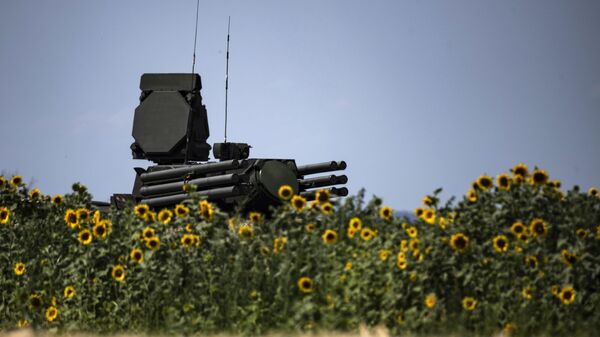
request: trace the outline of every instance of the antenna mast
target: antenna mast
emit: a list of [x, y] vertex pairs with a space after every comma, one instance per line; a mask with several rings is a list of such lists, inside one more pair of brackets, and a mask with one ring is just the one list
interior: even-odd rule
[[[199, 0], [197, 0], [196, 13], [195, 25], [194, 38], [194, 43], [193, 58], [191, 76], [191, 84], [192, 89], [194, 85], [194, 73], [195, 69], [196, 51], [197, 40], [198, 22]], [[184, 164], [188, 163], [189, 152], [190, 148], [190, 141], [192, 129], [192, 118], [188, 118], [188, 122], [186, 136], [186, 145], [184, 159]]]
[[225, 88], [225, 117], [224, 138], [224, 142], [227, 143], [227, 126], [228, 104], [228, 84], [229, 52], [230, 30], [230, 21], [231, 17], [229, 15], [228, 22], [227, 47], [226, 56], [226, 67]]

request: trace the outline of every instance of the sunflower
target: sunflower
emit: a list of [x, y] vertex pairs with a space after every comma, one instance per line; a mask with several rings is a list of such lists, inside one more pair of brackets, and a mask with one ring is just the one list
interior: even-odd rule
[[475, 190], [473, 189], [469, 189], [469, 191], [467, 193], [467, 200], [472, 203], [476, 202], [477, 200], [477, 195]]
[[279, 254], [280, 253], [284, 250], [285, 246], [288, 241], [287, 237], [279, 237], [274, 240], [273, 251], [275, 254]]
[[431, 293], [427, 295], [424, 300], [424, 304], [428, 309], [432, 309], [435, 307], [437, 300], [436, 295], [433, 293]]
[[423, 205], [428, 207], [432, 205], [433, 203], [433, 201], [431, 197], [430, 196], [427, 196], [423, 197], [422, 201]]
[[158, 221], [166, 225], [169, 224], [172, 219], [173, 213], [169, 210], [165, 208], [158, 213]]
[[426, 223], [431, 224], [429, 225], [435, 224], [436, 217], [435, 210], [431, 209], [426, 209], [423, 214], [422, 218]]
[[321, 211], [323, 214], [328, 215], [332, 214], [333, 212], [333, 206], [330, 202], [326, 202], [320, 205]]
[[597, 226], [596, 229], [596, 239], [600, 239], [600, 226]]
[[310, 278], [305, 276], [300, 278], [297, 283], [299, 290], [304, 293], [310, 293], [314, 291], [314, 283], [312, 279]]
[[260, 254], [264, 257], [266, 257], [270, 255], [270, 250], [267, 246], [263, 245], [264, 246], [261, 246], [259, 250]]
[[538, 265], [538, 261], [537, 257], [533, 256], [526, 256], [525, 259], [525, 263], [529, 268], [533, 269], [537, 269]]
[[61, 205], [63, 203], [64, 199], [62, 195], [58, 194], [57, 194], [53, 196], [51, 200], [54, 205], [57, 206]]
[[244, 239], [246, 239], [246, 240], [251, 238], [254, 236], [254, 232], [252, 227], [251, 226], [247, 224], [243, 224], [239, 229], [238, 231], [238, 235]]
[[184, 234], [181, 239], [181, 243], [184, 247], [188, 248], [192, 247], [192, 246], [194, 243], [193, 235], [191, 234]]
[[29, 194], [30, 198], [33, 199], [37, 199], [41, 197], [41, 190], [40, 192], [39, 188], [34, 188]]
[[143, 252], [139, 249], [137, 248], [133, 248], [130, 253], [130, 259], [134, 261], [135, 263], [140, 264], [144, 262], [144, 256]]
[[350, 261], [346, 263], [344, 267], [344, 271], [348, 271], [352, 270], [353, 266], [352, 261], [351, 263]]
[[75, 229], [79, 227], [79, 220], [77, 214], [75, 210], [68, 208], [70, 209], [67, 209], [63, 218], [67, 225], [70, 229]]
[[529, 172], [528, 168], [525, 164], [521, 163], [518, 163], [512, 170], [513, 176], [518, 176], [522, 178], [524, 178], [528, 176], [528, 172]]
[[535, 169], [533, 173], [531, 182], [532, 180], [533, 185], [541, 186], [546, 184], [548, 180], [548, 175], [546, 171], [541, 169]]
[[412, 238], [416, 238], [418, 234], [418, 232], [416, 228], [414, 227], [410, 227], [405, 230], [407, 235]]
[[45, 313], [45, 318], [48, 322], [52, 322], [58, 317], [59, 311], [55, 306], [51, 306], [49, 307], [48, 307]]
[[142, 232], [141, 238], [144, 239], [149, 239], [156, 236], [155, 231], [153, 228], [149, 227], [145, 227]]
[[531, 221], [531, 222], [529, 227], [532, 234], [537, 237], [545, 237], [548, 231], [548, 226], [544, 220], [540, 218], [536, 218]]
[[124, 280], [125, 278], [125, 270], [123, 266], [119, 264], [112, 267], [112, 269], [111, 273], [112, 277], [115, 281], [120, 282]]
[[6, 188], [7, 183], [6, 179], [2, 176], [0, 176], [0, 189], [4, 188], [5, 186]]
[[17, 328], [21, 329], [22, 328], [27, 328], [29, 326], [29, 322], [25, 319], [19, 319], [17, 322]]
[[493, 182], [492, 178], [486, 175], [479, 176], [476, 182], [479, 189], [486, 191], [493, 187]]
[[192, 233], [194, 228], [192, 224], [186, 224], [185, 229], [186, 232], [188, 233]]
[[576, 235], [581, 239], [583, 239], [587, 238], [588, 234], [588, 232], [587, 230], [582, 228], [578, 228], [576, 231]]
[[384, 206], [379, 209], [379, 216], [384, 220], [389, 220], [392, 218], [393, 214], [392, 208], [388, 206]]
[[260, 221], [262, 217], [260, 212], [249, 212], [248, 219], [249, 217], [249, 220], [255, 223], [261, 222]]
[[330, 198], [330, 194], [329, 190], [325, 189], [321, 189], [317, 191], [315, 195], [315, 200], [319, 205], [323, 204], [328, 203]]
[[360, 233], [360, 236], [362, 240], [367, 241], [371, 240], [376, 234], [374, 231], [369, 228], [363, 228]]
[[14, 176], [13, 176], [10, 182], [10, 184], [14, 187], [20, 187], [18, 186], [22, 185], [23, 181], [22, 177], [18, 175]]
[[42, 297], [38, 294], [32, 294], [31, 296], [30, 294], [29, 303], [30, 307], [34, 310], [37, 310], [42, 306], [43, 302]]
[[200, 214], [206, 221], [210, 222], [213, 220], [214, 216], [214, 208], [212, 204], [206, 200], [203, 200], [198, 203], [198, 209]]
[[598, 189], [599, 188], [594, 187], [590, 187], [588, 191], [588, 194], [593, 197], [597, 197], [596, 198], [600, 197], [600, 193]]
[[567, 249], [563, 249], [561, 252], [561, 259], [566, 266], [570, 267], [578, 261], [578, 256], [574, 253], [569, 252]]
[[190, 212], [189, 208], [182, 204], [177, 204], [175, 207], [175, 213], [176, 217], [181, 218], [188, 216]]
[[525, 225], [522, 225], [524, 224], [520, 222], [516, 222], [512, 224], [511, 229], [512, 233], [517, 237], [525, 232]]
[[73, 298], [76, 294], [75, 288], [72, 286], [66, 286], [63, 292], [64, 298], [69, 299]]
[[147, 220], [149, 211], [150, 211], [149, 205], [142, 203], [141, 204], [137, 204], [134, 208], [134, 214], [139, 218], [143, 220]]
[[548, 181], [548, 185], [552, 187], [556, 190], [560, 189], [560, 188], [562, 185], [561, 181], [559, 180]]
[[302, 212], [305, 209], [306, 205], [306, 199], [303, 197], [299, 195], [296, 195], [292, 197], [291, 201], [291, 205], [294, 210], [298, 212]]
[[553, 295], [557, 297], [559, 297], [560, 292], [561, 288], [557, 285], [553, 285], [552, 287], [551, 285], [551, 291], [552, 295]]
[[451, 248], [458, 252], [464, 252], [468, 248], [469, 242], [469, 238], [465, 235], [464, 234], [459, 232], [451, 236], [450, 242]]
[[407, 265], [407, 262], [405, 258], [403, 253], [399, 253], [398, 255], [396, 264], [399, 269], [402, 270], [406, 269]]
[[11, 213], [9, 209], [5, 207], [0, 207], [0, 224], [6, 224], [8, 223], [10, 219]]
[[160, 239], [156, 236], [154, 236], [146, 240], [145, 243], [147, 248], [153, 250], [158, 250], [160, 247]]
[[521, 296], [525, 299], [527, 300], [531, 300], [533, 296], [533, 292], [531, 287], [530, 286], [526, 286], [528, 287], [523, 288], [521, 292]]
[[354, 230], [355, 231], [362, 229], [362, 223], [361, 219], [357, 217], [354, 217], [350, 219], [349, 224], [349, 228]]
[[574, 288], [570, 287], [564, 287], [560, 292], [558, 296], [564, 305], [570, 305], [575, 300], [576, 296], [576, 292]]
[[472, 297], [464, 297], [462, 303], [463, 308], [468, 311], [472, 311], [476, 308], [477, 304], [477, 300], [476, 300]]
[[82, 229], [78, 234], [78, 240], [81, 244], [85, 245], [89, 245], [92, 241], [92, 238], [93, 236], [89, 229]]
[[515, 175], [512, 180], [515, 185], [519, 185], [523, 183], [525, 179], [524, 177], [519, 175]]
[[24, 274], [26, 270], [26, 267], [24, 263], [20, 262], [18, 262], [17, 264], [16, 262], [14, 269], [14, 273], [16, 276], [20, 276]]
[[405, 252], [408, 251], [408, 241], [404, 239], [402, 241], [401, 239], [400, 246], [400, 250], [401, 252]]
[[390, 251], [386, 249], [381, 249], [383, 250], [379, 250], [378, 255], [380, 260], [384, 262], [388, 259], [391, 253]]
[[495, 237], [494, 237], [492, 241], [494, 250], [499, 253], [503, 253], [507, 251], [509, 247], [509, 243], [507, 237], [503, 235], [499, 235]]
[[509, 175], [505, 173], [501, 174], [496, 177], [496, 181], [499, 189], [504, 190], [509, 190], [510, 188], [511, 183], [511, 179]]
[[521, 243], [526, 244], [529, 242], [530, 238], [530, 236], [524, 233], [517, 236], [518, 239]]
[[278, 191], [278, 195], [282, 200], [286, 200], [286, 201], [291, 199], [293, 195], [293, 190], [291, 186], [287, 185], [283, 185], [279, 187]]
[[314, 223], [310, 223], [305, 226], [305, 228], [306, 232], [311, 233], [313, 233], [316, 229], [316, 227]]
[[423, 215], [424, 209], [420, 207], [419, 207], [415, 209], [415, 215], [419, 218], [421, 218]]
[[328, 229], [323, 233], [322, 238], [323, 242], [329, 245], [334, 244], [337, 242], [338, 238], [338, 234], [334, 230]]
[[93, 227], [92, 231], [93, 231], [94, 238], [95, 237], [102, 240], [106, 238], [108, 234], [109, 231], [106, 225], [108, 221], [104, 220], [99, 223]]

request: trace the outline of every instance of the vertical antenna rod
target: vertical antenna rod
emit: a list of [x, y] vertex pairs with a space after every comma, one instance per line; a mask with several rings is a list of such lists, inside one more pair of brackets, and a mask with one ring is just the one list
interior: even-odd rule
[[229, 56], [229, 52], [230, 30], [230, 17], [229, 15], [228, 22], [228, 28], [227, 41], [226, 62], [226, 66], [225, 97], [225, 118], [224, 139], [225, 144], [227, 141], [227, 124], [228, 102], [228, 74]]
[[[196, 50], [197, 41], [198, 21], [199, 4], [199, 0], [197, 0], [195, 25], [194, 38], [193, 58], [191, 76], [191, 84], [192, 82], [191, 88], [195, 87], [194, 86], [194, 74], [195, 70]], [[186, 137], [186, 146], [184, 160], [184, 164], [188, 163], [189, 152], [190, 146], [189, 147], [192, 129], [192, 124], [191, 111], [189, 116], [188, 121]]]

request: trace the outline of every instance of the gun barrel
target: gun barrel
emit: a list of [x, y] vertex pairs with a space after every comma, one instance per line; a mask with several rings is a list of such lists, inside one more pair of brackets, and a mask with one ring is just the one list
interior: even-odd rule
[[343, 170], [347, 167], [345, 161], [331, 161], [325, 162], [298, 166], [298, 175], [309, 175], [311, 174], [327, 172], [339, 170]]
[[[232, 197], [241, 195], [245, 193], [245, 189], [241, 186], [229, 186], [227, 187], [222, 187], [203, 191], [199, 191], [199, 195], [207, 197], [209, 199], [218, 199]], [[140, 203], [145, 203], [152, 207], [158, 207], [168, 205], [172, 205], [180, 202], [189, 197], [186, 193], [181, 193], [173, 195], [142, 199]]]
[[150, 183], [164, 181], [179, 180], [183, 180], [185, 177], [190, 176], [215, 172], [236, 169], [245, 166], [245, 161], [231, 160], [221, 162], [196, 165], [188, 165], [181, 167], [151, 172], [143, 173], [139, 176], [143, 183]]
[[235, 173], [231, 174], [193, 179], [187, 182], [183, 181], [141, 187], [140, 193], [143, 197], [147, 197], [168, 194], [175, 192], [183, 192], [183, 184], [196, 185], [199, 190], [206, 189], [210, 187], [234, 185], [240, 181], [240, 176]]
[[[327, 189], [331, 195], [333, 195], [339, 197], [343, 197], [348, 195], [348, 189], [344, 187], [340, 188], [333, 187], [328, 189]], [[315, 198], [315, 193], [316, 195], [317, 190], [312, 190], [308, 191], [302, 192], [299, 194], [304, 197], [308, 200], [311, 200]]]
[[328, 176], [323, 176], [298, 180], [300, 187], [305, 189], [321, 187], [347, 183], [348, 179], [346, 175], [337, 176], [335, 175], [330, 175]]

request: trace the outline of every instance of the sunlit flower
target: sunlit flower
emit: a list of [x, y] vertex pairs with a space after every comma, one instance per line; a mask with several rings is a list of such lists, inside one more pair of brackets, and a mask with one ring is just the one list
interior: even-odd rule
[[505, 173], [502, 173], [496, 177], [496, 182], [499, 189], [504, 190], [509, 190], [510, 188], [511, 183], [511, 179], [509, 175]]
[[149, 239], [155, 236], [155, 231], [153, 228], [149, 227], [145, 227], [142, 232], [142, 239]]
[[18, 276], [20, 276], [24, 274], [26, 270], [26, 267], [24, 263], [20, 262], [19, 262], [15, 264], [14, 270], [14, 274]]
[[144, 256], [143, 252], [139, 249], [137, 248], [133, 248], [130, 253], [130, 259], [135, 262], [135, 263], [140, 264], [144, 262]]
[[600, 197], [600, 194], [598, 188], [594, 187], [590, 187], [588, 191], [588, 194], [593, 197], [597, 197], [596, 198]]
[[260, 212], [249, 212], [248, 216], [249, 220], [255, 223], [257, 223], [261, 221], [261, 217], [262, 217]]
[[346, 271], [350, 271], [353, 267], [352, 261], [351, 263], [350, 261], [346, 263], [344, 267], [345, 272]]
[[158, 221], [166, 225], [169, 224], [172, 219], [173, 214], [169, 209], [163, 208], [158, 214]]
[[477, 195], [475, 190], [473, 189], [469, 189], [469, 191], [467, 193], [467, 200], [472, 203], [476, 202], [477, 200]]
[[297, 283], [298, 287], [302, 293], [310, 293], [314, 291], [314, 283], [312, 279], [308, 277], [305, 276], [300, 278]]
[[75, 288], [72, 286], [66, 286], [63, 292], [64, 298], [69, 299], [73, 298], [76, 294]]
[[102, 240], [106, 238], [108, 234], [109, 230], [107, 227], [108, 220], [104, 220], [99, 223], [93, 227], [92, 231], [93, 231], [94, 238], [95, 237]]
[[146, 240], [145, 243], [147, 248], [153, 250], [158, 250], [160, 247], [160, 239], [156, 236], [154, 236]]
[[530, 225], [530, 229], [532, 234], [537, 237], [545, 237], [548, 231], [548, 226], [544, 220], [539, 218], [536, 218], [531, 221]]
[[561, 252], [561, 259], [566, 266], [570, 267], [578, 261], [578, 256], [574, 253], [569, 252], [567, 249], [563, 249]]
[[87, 229], [82, 229], [78, 234], [78, 240], [81, 244], [85, 245], [89, 245], [92, 241], [92, 233]]
[[14, 176], [13, 176], [10, 182], [10, 184], [14, 187], [20, 187], [18, 186], [22, 185], [23, 181], [22, 177], [18, 175]]
[[433, 201], [431, 197], [430, 196], [427, 196], [423, 197], [422, 201], [423, 205], [428, 207], [432, 205], [433, 203]]
[[70, 209], [67, 209], [64, 216], [64, 220], [69, 228], [74, 229], [78, 228], [79, 226], [79, 220], [77, 214], [75, 210], [68, 208]]
[[42, 195], [40, 190], [38, 189], [40, 188], [34, 188], [34, 189], [30, 191], [29, 195], [31, 199], [39, 199]]
[[575, 300], [576, 296], [576, 292], [574, 288], [570, 287], [564, 287], [560, 292], [558, 296], [564, 305], [570, 305]]
[[213, 220], [214, 216], [214, 208], [212, 204], [206, 200], [201, 200], [198, 205], [198, 209], [200, 214], [204, 219], [206, 221], [210, 222]]
[[298, 212], [302, 212], [305, 209], [306, 205], [306, 199], [303, 197], [299, 195], [296, 195], [292, 197], [291, 201], [291, 205], [294, 210]]
[[349, 228], [354, 230], [355, 231], [362, 229], [362, 223], [361, 219], [357, 217], [353, 217], [349, 222]]
[[380, 217], [384, 220], [389, 220], [392, 218], [393, 214], [391, 207], [386, 206], [379, 208], [379, 213]]
[[479, 176], [476, 182], [479, 189], [486, 191], [493, 187], [493, 182], [492, 178], [486, 175]]
[[32, 294], [31, 296], [30, 294], [29, 302], [30, 306], [33, 310], [37, 310], [38, 309], [42, 306], [43, 302], [42, 297], [38, 294]]
[[386, 249], [380, 249], [378, 253], [379, 259], [384, 262], [388, 259], [391, 253], [392, 252]]
[[57, 194], [53, 196], [51, 200], [54, 205], [57, 206], [61, 205], [63, 203], [64, 199], [62, 195], [58, 194]]
[[0, 207], [0, 224], [6, 224], [9, 222], [11, 214], [11, 211], [6, 207]]
[[477, 301], [472, 297], [464, 297], [462, 303], [463, 308], [468, 311], [472, 311], [475, 309], [477, 305]]
[[287, 185], [282, 185], [278, 190], [278, 194], [281, 199], [286, 201], [291, 199], [293, 195], [293, 190], [291, 186]]
[[111, 274], [113, 279], [118, 282], [120, 282], [124, 280], [125, 278], [125, 270], [123, 266], [121, 265], [116, 265], [112, 267], [112, 269]]
[[5, 188], [7, 186], [7, 182], [5, 178], [2, 176], [0, 176], [0, 189]]
[[516, 236], [518, 237], [520, 235], [524, 233], [525, 229], [525, 225], [522, 225], [524, 224], [520, 222], [516, 222], [512, 224], [511, 229], [512, 233]]
[[432, 309], [435, 307], [437, 300], [436, 295], [433, 293], [431, 293], [427, 295], [424, 300], [424, 304], [428, 309]]
[[532, 179], [532, 183], [539, 186], [544, 185], [547, 183], [548, 179], [548, 175], [546, 171], [541, 169], [537, 169], [533, 171]]
[[431, 224], [429, 225], [435, 224], [436, 214], [435, 215], [435, 210], [431, 209], [425, 209], [422, 218], [426, 223]]
[[316, 229], [316, 227], [314, 223], [308, 223], [310, 224], [306, 224], [305, 228], [306, 232], [311, 233], [313, 233]]
[[239, 228], [238, 232], [239, 236], [243, 238], [244, 239], [249, 239], [253, 237], [254, 233], [253, 229], [250, 225], [246, 224], [244, 224]]
[[492, 241], [494, 250], [499, 253], [503, 253], [507, 251], [509, 247], [508, 239], [506, 236], [502, 235], [497, 235], [499, 236], [494, 237]]
[[263, 245], [262, 245], [259, 250], [260, 254], [264, 257], [266, 257], [270, 255], [270, 250], [267, 246]]
[[552, 285], [551, 287], [551, 291], [552, 295], [557, 296], [555, 297], [559, 297], [559, 296], [561, 289], [558, 285]]
[[362, 240], [367, 241], [371, 240], [376, 234], [374, 231], [369, 228], [363, 228], [360, 233], [360, 236]]
[[48, 322], [52, 322], [58, 317], [59, 311], [55, 306], [51, 306], [49, 307], [48, 307], [45, 313], [45, 318]]
[[399, 253], [398, 255], [396, 264], [399, 269], [402, 270], [406, 269], [407, 265], [407, 263], [406, 258], [405, 258], [403, 253]]
[[576, 231], [576, 235], [581, 239], [583, 239], [587, 238], [588, 234], [588, 231], [586, 229], [582, 228], [578, 228]]
[[20, 328], [25, 328], [29, 326], [29, 322], [25, 319], [19, 319], [17, 323], [17, 328], [22, 329]]
[[518, 163], [512, 170], [513, 176], [520, 176], [522, 179], [527, 177], [529, 172], [528, 168], [525, 164], [521, 163]]
[[457, 233], [453, 235], [452, 235], [450, 240], [450, 244], [453, 249], [458, 252], [463, 252], [468, 248], [469, 242], [469, 238], [465, 235], [462, 233]]
[[528, 287], [523, 288], [521, 292], [521, 296], [525, 299], [527, 300], [531, 300], [533, 296], [533, 292], [531, 287], [530, 286], [526, 286]]
[[147, 220], [148, 214], [150, 210], [149, 205], [145, 204], [137, 204], [134, 208], [134, 214], [139, 218], [143, 220]]
[[447, 221], [446, 218], [442, 217], [439, 217], [438, 224], [440, 228], [440, 229], [445, 230], [447, 225]]
[[193, 246], [194, 242], [194, 239], [192, 234], [184, 234], [181, 238], [181, 243], [185, 248], [189, 248]]
[[274, 240], [273, 251], [275, 254], [279, 254], [280, 253], [284, 250], [285, 246], [288, 241], [287, 237], [279, 237], [275, 239]]
[[537, 257], [533, 256], [526, 256], [525, 259], [525, 263], [529, 268], [533, 269], [537, 269], [538, 265], [538, 261]]
[[331, 203], [330, 202], [326, 202], [322, 204], [321, 203], [320, 207], [323, 214], [327, 215], [332, 214], [333, 210], [333, 207]]
[[407, 235], [412, 238], [413, 238], [417, 237], [418, 233], [417, 229], [414, 227], [410, 227], [405, 230]]
[[335, 230], [328, 229], [323, 233], [322, 238], [323, 242], [330, 245], [330, 244], [334, 244], [337, 242], [338, 238], [337, 232], [333, 231]]
[[175, 207], [175, 213], [176, 217], [181, 218], [188, 216], [190, 212], [189, 208], [182, 204], [177, 204]]
[[424, 209], [420, 207], [419, 207], [415, 209], [415, 215], [419, 218], [421, 218], [423, 215]]
[[329, 203], [330, 195], [330, 194], [329, 190], [325, 189], [320, 189], [316, 192], [315, 197], [315, 201], [320, 205], [327, 203]]

